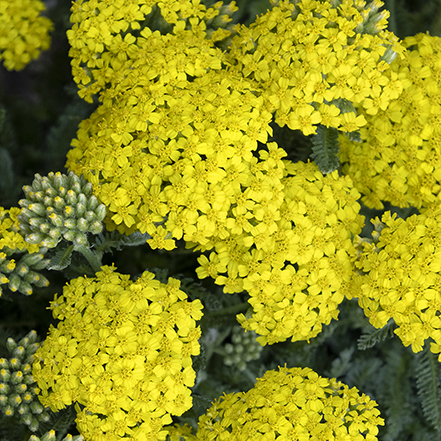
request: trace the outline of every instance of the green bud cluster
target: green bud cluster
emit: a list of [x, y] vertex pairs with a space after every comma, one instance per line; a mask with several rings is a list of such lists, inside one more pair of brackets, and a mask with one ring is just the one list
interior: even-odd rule
[[[56, 432], [53, 430], [50, 431], [45, 433], [43, 436], [39, 437], [35, 436], [36, 435], [31, 435], [28, 441], [56, 441], [57, 437], [56, 436]], [[68, 434], [60, 441], [84, 441], [84, 436], [80, 435], [73, 436], [69, 434]]]
[[6, 284], [10, 290], [14, 292], [18, 291], [23, 294], [28, 295], [33, 293], [32, 285], [39, 287], [44, 287], [49, 285], [47, 278], [38, 272], [48, 266], [50, 260], [45, 258], [44, 254], [47, 250], [43, 248], [37, 253], [25, 254], [18, 261], [10, 257], [12, 253], [16, 254], [19, 250], [12, 250], [5, 248], [0, 254], [0, 285]]
[[17, 343], [11, 338], [7, 339], [6, 346], [12, 357], [10, 359], [0, 358], [0, 410], [4, 416], [18, 418], [19, 422], [28, 426], [30, 430], [34, 432], [38, 430], [39, 422], [47, 422], [50, 417], [50, 411], [46, 410], [39, 401], [37, 396], [38, 388], [32, 375], [32, 366], [34, 354], [39, 346], [37, 342], [37, 335], [35, 331], [32, 331]]
[[234, 326], [232, 331], [231, 342], [224, 345], [224, 364], [228, 366], [233, 366], [242, 371], [246, 369], [246, 363], [250, 362], [250, 361], [259, 359], [263, 348], [256, 340], [257, 334], [253, 331], [249, 331], [245, 332], [243, 328], [239, 326]]
[[63, 239], [72, 242], [77, 246], [88, 245], [87, 233], [98, 234], [103, 230], [102, 222], [106, 213], [106, 209], [93, 194], [91, 185], [83, 177], [79, 177], [72, 172], [67, 175], [51, 172], [46, 178], [36, 174], [32, 186], [24, 186], [23, 188], [26, 198], [19, 201], [22, 211], [18, 217], [21, 231], [27, 243], [36, 244], [42, 247], [53, 248]]

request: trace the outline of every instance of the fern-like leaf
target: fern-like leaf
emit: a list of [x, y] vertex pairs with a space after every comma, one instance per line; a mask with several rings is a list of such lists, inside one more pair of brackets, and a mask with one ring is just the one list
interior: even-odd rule
[[422, 409], [427, 421], [434, 426], [437, 430], [441, 430], [441, 390], [440, 386], [441, 380], [441, 369], [436, 356], [430, 352], [428, 345], [416, 356], [416, 371], [417, 377], [416, 382], [418, 394], [421, 400]]
[[104, 253], [111, 252], [112, 247], [113, 248], [119, 251], [126, 246], [137, 246], [146, 244], [147, 239], [152, 238], [147, 233], [143, 234], [139, 232], [135, 232], [127, 236], [116, 231], [110, 233], [100, 234], [96, 237], [96, 244], [95, 246], [97, 250]]
[[331, 127], [329, 128], [323, 126], [319, 126], [315, 135], [313, 135], [312, 140], [313, 147], [311, 157], [317, 165], [321, 172], [325, 174], [330, 173], [339, 168], [340, 162], [338, 156], [339, 150], [338, 135], [339, 133], [337, 129]]
[[395, 327], [394, 324], [395, 324], [393, 320], [391, 320], [382, 328], [373, 330], [369, 332], [364, 334], [358, 339], [357, 346], [359, 350], [365, 350], [374, 346], [378, 343], [383, 341], [389, 338], [393, 338], [394, 334], [393, 332]]
[[73, 247], [73, 245], [68, 245], [67, 243], [63, 246], [60, 244], [57, 248], [57, 250], [51, 258], [48, 268], [50, 270], [54, 270], [59, 271], [63, 270], [69, 266], [71, 262]]

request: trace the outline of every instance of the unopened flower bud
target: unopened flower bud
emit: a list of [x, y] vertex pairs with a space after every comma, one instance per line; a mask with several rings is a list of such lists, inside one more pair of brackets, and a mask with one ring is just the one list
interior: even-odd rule
[[65, 199], [68, 205], [75, 205], [78, 201], [78, 199], [76, 194], [71, 188], [67, 193]]
[[76, 206], [76, 213], [78, 217], [83, 216], [86, 212], [86, 205], [80, 202], [78, 202]]
[[31, 295], [33, 292], [31, 285], [27, 282], [23, 280], [20, 284], [19, 288], [18, 289], [19, 292], [25, 295]]
[[79, 218], [77, 221], [77, 227], [79, 231], [84, 232], [88, 231], [89, 224], [87, 220], [83, 218]]
[[96, 214], [98, 220], [102, 221], [105, 218], [106, 214], [106, 208], [104, 204], [100, 204], [95, 210], [95, 214]]
[[46, 208], [40, 203], [31, 203], [33, 204], [29, 204], [27, 208], [32, 212], [40, 216], [45, 216], [46, 212]]
[[88, 243], [87, 236], [84, 234], [77, 234], [73, 242], [74, 242], [75, 245], [88, 245]]
[[78, 203], [80, 203], [85, 206], [89, 205], [88, 204], [88, 198], [84, 193], [80, 193], [78, 196]]
[[102, 222], [96, 221], [90, 225], [89, 230], [92, 234], [98, 234], [102, 232], [103, 228]]

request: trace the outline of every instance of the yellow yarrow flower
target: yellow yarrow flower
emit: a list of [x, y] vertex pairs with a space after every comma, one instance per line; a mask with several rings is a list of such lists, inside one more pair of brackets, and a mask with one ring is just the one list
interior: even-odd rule
[[403, 58], [397, 58], [385, 74], [390, 80], [383, 90], [391, 98], [390, 102], [383, 101], [380, 105], [381, 96], [371, 99], [372, 103], [376, 100], [380, 110], [372, 112], [365, 105], [366, 113], [361, 108], [357, 109], [367, 121], [367, 126], [360, 128], [361, 143], [351, 141], [345, 137], [340, 137], [340, 159], [343, 164], [342, 171], [353, 179], [355, 187], [363, 194], [362, 201], [369, 207], [379, 209], [384, 207], [383, 202], [390, 202], [393, 206], [404, 207], [413, 206], [419, 208], [431, 204], [440, 199], [441, 181], [441, 96], [439, 92], [441, 85], [441, 79], [438, 73], [441, 56], [441, 38], [419, 33], [416, 37], [408, 37], [403, 41], [408, 50]]
[[404, 220], [386, 212], [380, 222], [377, 218], [374, 222], [376, 226], [372, 241], [358, 241], [359, 257], [356, 263], [360, 273], [354, 280], [355, 288], [359, 302], [370, 322], [375, 328], [382, 328], [391, 318], [399, 327], [394, 331], [406, 346], [411, 346], [414, 352], [421, 351], [426, 340], [431, 339], [431, 351], [441, 355], [441, 320], [439, 316], [441, 308], [441, 275], [441, 245], [440, 234], [441, 210], [436, 206], [423, 210], [422, 214], [412, 216]]
[[[279, 191], [259, 199], [247, 189], [242, 196], [254, 195], [247, 200], [254, 201], [239, 217], [237, 212], [232, 211], [225, 223], [226, 230], [231, 229], [231, 233], [228, 237], [197, 246], [196, 250], [209, 251], [209, 255], [198, 258], [201, 267], [196, 270], [199, 277], [213, 277], [216, 284], [225, 285], [224, 292], [236, 292], [247, 291], [250, 296], [249, 302], [252, 308], [248, 314], [238, 316], [238, 320], [245, 329], [254, 331], [259, 334], [258, 340], [262, 345], [287, 340], [306, 340], [318, 335], [323, 326], [338, 316], [338, 306], [343, 300], [346, 288], [353, 275], [352, 256], [355, 252], [351, 240], [351, 234], [359, 234], [363, 224], [363, 217], [359, 215], [358, 193], [352, 186], [350, 180], [339, 178], [337, 172], [324, 176], [313, 163], [299, 163], [287, 165]], [[262, 151], [262, 165], [280, 164], [280, 152], [275, 145], [269, 144], [269, 152]], [[258, 193], [264, 195], [263, 187]], [[237, 205], [243, 206], [239, 198]], [[243, 226], [240, 234], [238, 225]]]
[[154, 279], [153, 273], [145, 272], [133, 283], [128, 276], [117, 273], [114, 267], [102, 267], [102, 271], [93, 278], [82, 277], [72, 280], [64, 287], [62, 295], [56, 296], [51, 305], [54, 317], [60, 320], [57, 327], [51, 327], [48, 336], [37, 352], [33, 368], [33, 375], [40, 389], [40, 402], [56, 411], [76, 402], [78, 431], [88, 440], [123, 439], [126, 434], [163, 440], [166, 434], [162, 427], [172, 422], [171, 415], [180, 415], [192, 406], [190, 387], [194, 386], [195, 374], [191, 366], [191, 357], [198, 354], [200, 330], [195, 324], [202, 316], [202, 305], [199, 300], [188, 302], [186, 294], [179, 289], [180, 282], [171, 278], [166, 285]]
[[8, 70], [21, 70], [32, 60], [37, 58], [42, 50], [48, 49], [50, 44], [50, 38], [49, 33], [53, 28], [53, 24], [49, 18], [40, 15], [45, 8], [44, 2], [37, 0], [0, 0], [0, 59]]
[[[372, 2], [368, 5], [363, 1], [356, 3], [344, 0], [333, 2], [319, 0], [309, 1], [273, 1], [274, 7], [255, 21], [250, 27], [240, 26], [227, 56], [231, 69], [241, 72], [244, 77], [254, 79], [260, 86], [260, 93], [270, 104], [275, 112], [275, 122], [281, 126], [287, 125], [291, 130], [300, 130], [306, 135], [313, 134], [319, 124], [349, 132], [356, 131], [367, 123], [363, 116], [359, 117], [352, 111], [351, 117], [345, 114], [339, 102], [348, 101], [374, 114], [380, 109], [384, 109], [402, 85], [398, 78], [389, 78], [385, 73], [392, 58], [405, 50], [394, 35], [384, 30], [387, 23], [388, 12], [377, 13], [383, 2]], [[329, 119], [329, 112], [340, 110]]]
[[371, 441], [377, 440], [378, 426], [385, 425], [375, 402], [368, 396], [336, 380], [321, 377], [309, 368], [292, 368], [280, 367], [278, 371], [267, 371], [262, 378], [258, 378], [254, 387], [246, 392], [228, 394], [215, 401], [205, 414], [199, 418], [196, 436], [183, 437], [189, 440], [209, 440], [217, 441], [233, 439], [241, 440], [266, 439], [275, 439], [283, 441], [316, 439], [331, 440], [331, 439], [346, 440], [365, 439]]

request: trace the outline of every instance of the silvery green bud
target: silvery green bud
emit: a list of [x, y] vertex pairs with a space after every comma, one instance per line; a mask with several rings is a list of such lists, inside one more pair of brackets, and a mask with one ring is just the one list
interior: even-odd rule
[[45, 235], [49, 233], [51, 229], [51, 225], [47, 222], [44, 222], [40, 224], [39, 227], [40, 232], [44, 234]]
[[44, 412], [42, 413], [37, 416], [38, 420], [38, 421], [47, 422], [50, 420], [50, 415], [46, 412]]
[[84, 234], [77, 234], [77, 235], [73, 241], [75, 245], [88, 245], [88, 243], [87, 236]]
[[65, 200], [66, 201], [68, 205], [75, 205], [77, 202], [78, 201], [76, 193], [73, 190], [69, 190], [66, 195]]
[[13, 372], [11, 376], [10, 381], [13, 384], [18, 384], [22, 382], [23, 380], [23, 372], [19, 370], [20, 371], [17, 371]]
[[53, 228], [52, 227], [50, 231], [49, 232], [49, 236], [52, 238], [56, 239], [61, 238], [62, 234], [62, 229], [57, 227]]
[[104, 204], [100, 204], [95, 211], [97, 218], [97, 219], [101, 221], [105, 218], [106, 214], [106, 208]]
[[70, 230], [65, 233], [64, 233], [63, 237], [68, 241], [74, 241], [76, 234], [75, 230]]
[[77, 227], [79, 231], [84, 232], [88, 231], [89, 224], [87, 220], [83, 218], [79, 218], [77, 221]]
[[4, 408], [3, 412], [5, 416], [10, 417], [14, 415], [14, 408], [10, 405], [9, 404]]
[[31, 244], [40, 244], [43, 240], [45, 236], [43, 234], [39, 233], [33, 233], [25, 236], [27, 237], [25, 238], [26, 242], [30, 243]]
[[21, 421], [28, 426], [31, 424], [33, 418], [26, 406], [21, 406], [18, 408], [18, 412], [21, 416], [22, 415]]
[[90, 225], [89, 229], [92, 234], [98, 234], [102, 232], [103, 227], [101, 222], [97, 221], [95, 221]]
[[0, 358], [0, 369], [8, 369], [9, 367], [9, 363], [7, 359], [5, 358]]
[[33, 266], [41, 262], [44, 258], [44, 254], [40, 253], [34, 253], [30, 254], [26, 254], [21, 258], [20, 262], [29, 266]]
[[19, 262], [16, 267], [15, 270], [16, 273], [21, 277], [25, 276], [29, 271], [29, 267], [24, 263], [23, 262]]
[[66, 204], [65, 203], [64, 199], [59, 196], [55, 196], [53, 200], [53, 205], [55, 208], [59, 210], [64, 208]]
[[29, 204], [27, 208], [32, 212], [40, 216], [45, 216], [46, 212], [46, 208], [40, 203], [31, 203], [33, 204]]
[[87, 211], [85, 215], [85, 219], [89, 222], [92, 222], [96, 220], [96, 216], [94, 212], [92, 211]]
[[79, 201], [76, 205], [76, 210], [77, 216], [83, 216], [86, 212], [86, 205], [80, 202]]
[[81, 184], [80, 186], [79, 182], [74, 182], [76, 183], [73, 183], [71, 187], [74, 192], [78, 195], [81, 193]]
[[10, 389], [9, 383], [3, 382], [1, 383], [0, 384], [0, 394], [5, 395], [7, 395]]
[[15, 388], [15, 392], [21, 396], [22, 396], [23, 399], [23, 394], [26, 392], [27, 388], [26, 384], [20, 383], [21, 384], [17, 384]]
[[68, 187], [68, 180], [67, 176], [59, 172], [56, 172], [54, 175], [53, 179], [54, 185], [55, 183], [56, 188], [64, 188]]
[[48, 237], [46, 238], [40, 242], [41, 245], [48, 248], [55, 248], [58, 244], [61, 241], [58, 239]]
[[9, 281], [8, 285], [10, 290], [13, 292], [17, 291], [20, 286], [21, 281], [20, 276], [19, 278], [17, 274], [11, 274], [9, 277]]
[[99, 206], [99, 202], [97, 198], [93, 195], [89, 198], [89, 199], [87, 207], [88, 207], [88, 210], [93, 211]]
[[10, 352], [12, 352], [13, 357], [20, 358], [21, 358], [26, 354], [26, 350], [24, 346], [22, 345], [18, 345], [11, 351], [10, 349]]
[[52, 213], [49, 217], [51, 221], [52, 225], [53, 225], [56, 227], [63, 227], [64, 223], [64, 218], [56, 213]]
[[31, 384], [35, 383], [34, 377], [31, 375], [25, 375], [23, 382], [27, 385], [31, 385]]
[[75, 229], [76, 225], [76, 220], [73, 218], [69, 219], [67, 219], [64, 221], [64, 225], [68, 230], [72, 230]]
[[78, 204], [81, 204], [85, 206], [86, 207], [88, 202], [88, 198], [87, 197], [84, 193], [80, 193], [79, 195], [78, 193]]
[[32, 420], [28, 427], [31, 431], [36, 432], [38, 430], [39, 426], [38, 420], [36, 418], [32, 418]]
[[0, 394], [0, 408], [6, 406], [8, 401], [8, 399], [7, 395], [5, 395], [1, 394], [1, 391]]
[[[0, 369], [0, 381], [5, 382], [9, 381], [10, 377], [11, 377], [9, 369], [5, 368], [1, 368], [3, 369]], [[0, 392], [1, 394], [1, 389]]]
[[18, 346], [16, 342], [12, 338], [8, 338], [6, 342], [6, 348], [7, 348], [9, 352], [13, 352], [17, 347]]
[[17, 394], [13, 394], [9, 396], [9, 404], [15, 408], [19, 406], [22, 402], [21, 396]]
[[25, 295], [31, 295], [33, 291], [31, 285], [27, 282], [23, 280], [20, 284], [20, 285], [18, 289], [19, 292]]
[[43, 405], [41, 403], [37, 401], [33, 401], [29, 406], [32, 412], [32, 413], [37, 415], [42, 413], [44, 409]]

